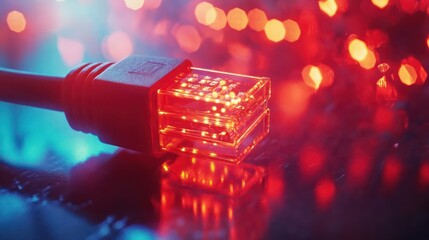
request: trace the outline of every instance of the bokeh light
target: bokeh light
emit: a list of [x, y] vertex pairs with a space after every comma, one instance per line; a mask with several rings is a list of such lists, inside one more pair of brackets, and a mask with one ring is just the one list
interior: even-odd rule
[[301, 72], [301, 75], [303, 80], [306, 85], [316, 90], [320, 87], [327, 87], [332, 85], [334, 80], [334, 73], [332, 69], [328, 66], [324, 64], [319, 64], [318, 66], [312, 65], [308, 65], [303, 68]]
[[365, 58], [363, 60], [359, 61], [359, 65], [363, 68], [368, 70], [374, 68], [374, 67], [376, 64], [377, 60], [376, 56], [372, 50], [368, 49], [367, 50], [367, 54]]
[[228, 12], [227, 17], [228, 23], [231, 28], [236, 30], [239, 31], [245, 29], [248, 23], [248, 19], [245, 11], [240, 8], [234, 8]]
[[198, 22], [204, 25], [209, 25], [214, 23], [217, 17], [217, 12], [212, 4], [207, 2], [201, 2], [197, 4], [197, 5], [194, 12], [196, 18]]
[[276, 19], [270, 19], [266, 24], [264, 29], [265, 31], [266, 37], [271, 41], [275, 42], [279, 42], [284, 39], [286, 34], [286, 30], [282, 22]]
[[296, 21], [289, 19], [288, 19], [283, 22], [286, 30], [285, 40], [290, 42], [294, 42], [298, 40], [299, 39], [301, 34], [301, 30], [298, 23]]
[[406, 85], [412, 85], [416, 82], [417, 78], [417, 73], [415, 69], [411, 65], [407, 64], [401, 64], [401, 65], [398, 71], [398, 74], [401, 81], [403, 83]]
[[427, 76], [427, 72], [426, 71], [421, 64], [420, 61], [415, 58], [411, 56], [407, 58], [406, 58], [401, 61], [401, 64], [398, 70], [398, 75], [402, 83], [409, 86], [414, 84], [419, 85], [423, 84], [426, 80]]
[[384, 186], [387, 188], [391, 188], [395, 186], [399, 181], [401, 176], [402, 170], [402, 165], [399, 160], [396, 157], [392, 156], [388, 156], [385, 160], [383, 168], [382, 178]]
[[63, 60], [68, 66], [72, 67], [82, 62], [83, 61], [84, 53], [84, 46], [80, 42], [75, 40], [62, 37], [59, 37], [57, 41], [57, 46]]
[[389, 0], [371, 0], [372, 3], [377, 7], [381, 9], [385, 8], [389, 3]]
[[124, 2], [127, 8], [134, 10], [138, 10], [142, 8], [144, 4], [145, 0], [124, 0]]
[[202, 41], [200, 36], [196, 28], [190, 25], [184, 25], [179, 27], [175, 33], [176, 40], [178, 44], [182, 50], [189, 53], [197, 51], [200, 47]]
[[336, 187], [333, 181], [329, 179], [321, 179], [317, 184], [314, 190], [317, 205], [319, 209], [323, 210], [330, 206], [335, 196], [336, 192]]
[[215, 7], [214, 9], [216, 12], [216, 18], [209, 26], [214, 29], [216, 30], [220, 30], [224, 29], [227, 23], [227, 18], [225, 13], [222, 9]]
[[128, 56], [133, 53], [134, 48], [133, 43], [129, 36], [125, 32], [117, 31], [116, 31], [106, 37], [103, 41], [103, 52], [106, 58], [107, 58], [113, 61], [118, 61]]
[[320, 9], [326, 14], [330, 17], [332, 17], [337, 13], [338, 7], [336, 0], [319, 0], [318, 3]]
[[15, 10], [10, 12], [9, 13], [7, 16], [7, 23], [10, 30], [14, 32], [19, 33], [25, 30], [27, 22], [25, 17], [22, 12], [16, 11]]
[[359, 39], [355, 38], [354, 38], [349, 42], [348, 46], [348, 50], [351, 57], [355, 60], [359, 62], [364, 60], [367, 57], [368, 53], [368, 49], [366, 43]]
[[268, 20], [266, 15], [265, 12], [257, 8], [253, 9], [248, 12], [249, 26], [252, 29], [259, 32], [260, 31], [264, 30], [265, 24], [266, 24]]

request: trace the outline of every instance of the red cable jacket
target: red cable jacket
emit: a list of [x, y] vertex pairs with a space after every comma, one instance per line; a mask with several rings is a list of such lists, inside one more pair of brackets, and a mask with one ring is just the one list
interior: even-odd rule
[[63, 78], [61, 77], [43, 76], [31, 74], [26, 72], [0, 68], [0, 101], [4, 101], [31, 106], [45, 108], [58, 111], [62, 111], [63, 110], [61, 98]]

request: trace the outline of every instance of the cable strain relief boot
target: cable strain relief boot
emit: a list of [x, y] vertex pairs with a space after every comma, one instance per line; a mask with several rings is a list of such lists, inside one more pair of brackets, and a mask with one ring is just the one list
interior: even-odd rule
[[66, 76], [62, 92], [62, 103], [65, 114], [72, 128], [76, 130], [94, 134], [103, 142], [145, 153], [152, 156], [160, 156], [162, 152], [160, 147], [159, 138], [157, 91], [168, 84], [173, 82], [179, 74], [190, 73], [191, 61], [179, 59], [136, 55], [128, 57], [116, 63], [94, 63], [81, 66], [71, 72]]

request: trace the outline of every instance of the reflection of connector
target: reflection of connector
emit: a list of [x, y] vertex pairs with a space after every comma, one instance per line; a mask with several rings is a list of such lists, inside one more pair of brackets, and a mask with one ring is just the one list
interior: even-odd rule
[[204, 189], [210, 192], [232, 197], [238, 196], [242, 196], [247, 192], [257, 186], [261, 186], [265, 176], [265, 168], [254, 165], [244, 163], [238, 164], [230, 163], [223, 161], [218, 161], [181, 156], [176, 159], [163, 163], [163, 169], [166, 174], [164, 180], [170, 184], [191, 187], [191, 188]]
[[260, 78], [193, 68], [188, 60], [142, 56], [131, 56], [117, 63], [96, 63], [83, 65], [69, 73], [65, 79], [34, 75], [27, 73], [4, 69], [0, 69], [0, 100], [64, 111], [70, 124], [74, 129], [95, 134], [104, 142], [156, 156], [167, 150], [178, 154], [219, 159], [237, 162], [243, 159], [256, 144], [267, 134], [269, 127], [269, 111], [267, 107], [267, 101], [270, 96], [270, 82], [268, 78]]
[[267, 101], [270, 95], [270, 79], [246, 76], [195, 68], [191, 68], [191, 72], [187, 74], [180, 74], [167, 87], [158, 90], [159, 106], [159, 116], [161, 147], [165, 150], [187, 155], [222, 159], [233, 161], [239, 161], [244, 158], [255, 145], [267, 134], [269, 127], [269, 110], [267, 106]]

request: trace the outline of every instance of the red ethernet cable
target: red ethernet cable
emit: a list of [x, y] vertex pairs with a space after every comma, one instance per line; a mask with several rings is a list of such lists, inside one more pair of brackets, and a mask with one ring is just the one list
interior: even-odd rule
[[76, 130], [97, 135], [102, 142], [142, 152], [154, 156], [159, 156], [165, 151], [190, 156], [225, 160], [235, 162], [241, 161], [250, 151], [269, 131], [269, 110], [266, 104], [270, 96], [270, 78], [248, 76], [191, 67], [191, 61], [171, 58], [143, 56], [131, 56], [117, 63], [94, 63], [81, 66], [72, 71], [64, 78], [43, 76], [12, 70], [0, 68], [0, 101], [22, 104], [64, 112], [72, 128]]

